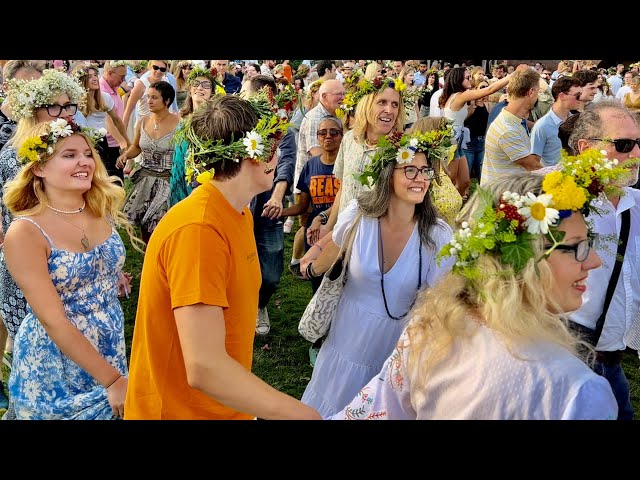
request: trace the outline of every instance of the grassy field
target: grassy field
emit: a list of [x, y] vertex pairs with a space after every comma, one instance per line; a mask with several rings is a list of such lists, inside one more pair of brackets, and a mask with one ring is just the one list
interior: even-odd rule
[[[307, 282], [294, 279], [285, 265], [279, 288], [271, 300], [268, 309], [271, 325], [271, 332], [265, 336], [256, 336], [254, 347], [254, 373], [274, 387], [297, 398], [301, 397], [306, 385], [310, 379], [312, 370], [309, 363], [308, 351], [310, 343], [301, 337], [297, 330], [298, 321], [311, 296], [311, 285]], [[132, 274], [132, 293], [128, 299], [123, 299], [122, 303], [125, 315], [125, 332], [128, 354], [130, 349], [135, 317], [143, 256], [131, 248], [126, 235], [123, 232], [122, 237], [127, 248], [127, 260], [124, 269]], [[629, 353], [624, 356], [623, 364], [631, 385], [631, 395], [636, 415], [636, 419], [640, 418], [640, 363], [638, 357]], [[285, 235], [285, 264], [290, 256], [293, 234]], [[6, 379], [9, 373], [3, 368]]]

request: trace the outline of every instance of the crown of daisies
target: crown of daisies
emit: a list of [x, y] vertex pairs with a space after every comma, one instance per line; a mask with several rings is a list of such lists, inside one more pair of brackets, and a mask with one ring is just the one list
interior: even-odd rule
[[405, 134], [395, 131], [379, 139], [376, 147], [376, 151], [370, 165], [360, 174], [354, 174], [354, 177], [364, 185], [371, 186], [377, 183], [380, 173], [384, 166], [392, 162], [400, 164], [410, 163], [417, 152], [423, 152], [430, 160], [439, 160], [447, 164], [454, 154], [456, 146], [452, 141], [454, 134], [451, 121], [443, 120], [440, 129], [423, 133]]
[[501, 194], [498, 204], [494, 205], [493, 195], [488, 190], [478, 187], [477, 192], [481, 201], [476, 216], [468, 222], [464, 222], [449, 244], [445, 245], [438, 254], [439, 260], [452, 256], [456, 258], [453, 271], [473, 280], [481, 279], [481, 273], [477, 266], [477, 259], [482, 255], [492, 254], [500, 258], [501, 263], [512, 268], [517, 275], [535, 255], [531, 241], [539, 235], [545, 236], [550, 246], [537, 261], [547, 257], [559, 245], [563, 243], [564, 233], [557, 228], [561, 220], [578, 211], [586, 215], [592, 212], [601, 213], [591, 202], [602, 194], [621, 194], [623, 190], [615, 186], [616, 181], [629, 174], [628, 166], [640, 160], [636, 159], [622, 167], [617, 160], [608, 160], [605, 151], [590, 149], [576, 156], [569, 156], [564, 152], [556, 170], [545, 175], [542, 184], [542, 194], [536, 195], [531, 192], [522, 194], [506, 191]]
[[83, 133], [87, 135], [94, 145], [102, 139], [107, 133], [106, 128], [95, 129], [87, 127], [82, 127], [72, 121], [68, 122], [63, 118], [59, 118], [49, 123], [49, 132], [44, 134], [26, 139], [18, 150], [17, 155], [18, 159], [23, 165], [32, 162], [39, 162], [44, 160], [46, 156], [53, 153], [55, 144], [61, 139], [69, 136], [75, 133]]
[[261, 90], [245, 100], [251, 105], [259, 120], [254, 129], [244, 135], [239, 139], [226, 144], [220, 139], [202, 139], [195, 133], [191, 124], [192, 117], [188, 118], [178, 134], [178, 139], [188, 141], [188, 153], [185, 165], [185, 177], [188, 184], [194, 179], [201, 184], [213, 178], [215, 171], [214, 165], [218, 162], [232, 161], [237, 163], [246, 157], [259, 161], [268, 162], [274, 153], [280, 138], [290, 125], [286, 118], [276, 113], [277, 108], [267, 94], [265, 90]]
[[336, 115], [341, 119], [347, 116], [356, 106], [362, 97], [371, 93], [378, 93], [383, 91], [387, 88], [392, 88], [399, 92], [404, 103], [404, 93], [406, 90], [406, 85], [400, 79], [384, 78], [381, 76], [376, 76], [373, 80], [361, 79], [357, 78], [357, 83], [349, 85], [349, 88], [345, 88], [347, 91], [343, 102], [336, 111]]
[[68, 95], [71, 103], [76, 103], [81, 109], [86, 103], [86, 91], [77, 79], [55, 69], [45, 69], [41, 77], [35, 80], [11, 79], [8, 82], [11, 87], [8, 93], [11, 111], [15, 120], [32, 117], [36, 108], [46, 106], [58, 96], [64, 92]]

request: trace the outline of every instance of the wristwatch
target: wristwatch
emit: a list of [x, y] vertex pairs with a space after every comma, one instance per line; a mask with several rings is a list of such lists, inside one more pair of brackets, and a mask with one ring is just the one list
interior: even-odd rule
[[327, 213], [325, 212], [327, 211], [323, 211], [319, 213], [319, 216], [321, 220], [321, 224], [323, 225], [327, 224], [329, 218]]

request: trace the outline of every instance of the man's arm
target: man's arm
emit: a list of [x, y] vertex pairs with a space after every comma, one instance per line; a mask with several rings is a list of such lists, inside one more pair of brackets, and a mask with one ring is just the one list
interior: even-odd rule
[[529, 171], [536, 170], [542, 168], [543, 166], [538, 155], [532, 154], [527, 155], [527, 156], [514, 161], [513, 163], [517, 164]]
[[183, 355], [188, 382], [191, 387], [201, 391], [224, 405], [239, 411], [264, 419], [322, 419], [317, 411], [292, 397], [276, 390], [247, 370], [227, 354], [225, 343], [226, 330], [222, 307], [201, 304], [197, 304], [173, 309]]

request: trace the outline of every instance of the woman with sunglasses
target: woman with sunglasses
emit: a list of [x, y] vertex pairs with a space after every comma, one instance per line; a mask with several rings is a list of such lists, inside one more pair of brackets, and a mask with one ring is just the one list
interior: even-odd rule
[[133, 89], [129, 93], [123, 116], [123, 123], [128, 129], [135, 125], [139, 119], [149, 114], [149, 110], [147, 102], [148, 92], [149, 87], [152, 83], [164, 80], [166, 81], [166, 75], [169, 65], [167, 61], [161, 60], [150, 60], [148, 64], [148, 73], [135, 81]]
[[[438, 215], [428, 192], [435, 174], [431, 159], [445, 154], [450, 148], [430, 140], [428, 135], [418, 134], [414, 136], [392, 134], [378, 141], [376, 153], [359, 181], [373, 186], [371, 190], [362, 191], [339, 215], [330, 240], [317, 258], [305, 270], [310, 277], [318, 277], [326, 272], [345, 246], [345, 238], [355, 227], [353, 244], [348, 262], [347, 281], [342, 291], [333, 321], [317, 357], [312, 378], [300, 400], [316, 409], [325, 417], [335, 414], [345, 406], [353, 397], [380, 369], [397, 342], [418, 292], [434, 285], [439, 277], [450, 268], [450, 263], [436, 264], [436, 254], [451, 240], [452, 230]], [[406, 145], [397, 151], [395, 144]]]
[[[34, 126], [59, 119], [71, 121], [78, 110], [78, 106], [86, 104], [86, 93], [83, 87], [72, 77], [63, 72], [53, 69], [43, 70], [42, 76], [34, 80], [17, 78], [9, 80], [8, 101], [13, 117], [17, 122], [16, 130], [5, 146], [0, 154], [0, 203], [2, 210], [2, 233], [6, 232], [13, 218], [3, 201], [4, 186], [16, 176], [21, 166], [17, 153], [19, 148], [29, 136]], [[26, 315], [26, 302], [24, 296], [7, 270], [3, 255], [0, 255], [0, 310], [9, 334], [14, 339], [20, 324]]]
[[[179, 137], [188, 117], [201, 106], [205, 104], [215, 93], [217, 87], [222, 88], [210, 70], [196, 65], [187, 76], [187, 84], [189, 91], [189, 95], [179, 113], [181, 119], [175, 134]], [[189, 195], [194, 187], [192, 184], [187, 183], [185, 176], [185, 160], [187, 156], [187, 149], [189, 144], [186, 140], [176, 138], [174, 156], [170, 180], [170, 198], [169, 203], [171, 207]]]

